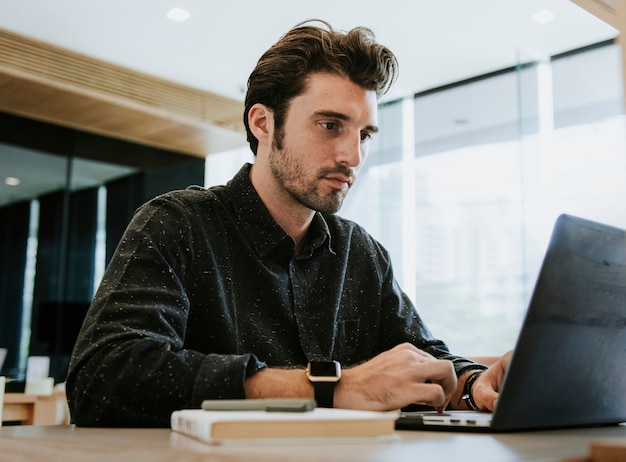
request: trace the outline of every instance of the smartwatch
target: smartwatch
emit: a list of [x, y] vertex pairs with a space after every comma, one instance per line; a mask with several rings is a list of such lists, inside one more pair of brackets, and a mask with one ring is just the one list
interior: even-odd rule
[[336, 383], [341, 379], [341, 364], [337, 361], [310, 361], [306, 370], [308, 380], [311, 382], [314, 388], [315, 399], [319, 407], [333, 408], [334, 391]]

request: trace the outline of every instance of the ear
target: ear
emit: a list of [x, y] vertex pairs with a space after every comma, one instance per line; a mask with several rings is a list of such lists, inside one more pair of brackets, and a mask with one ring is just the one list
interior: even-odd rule
[[251, 107], [248, 113], [248, 121], [251, 132], [257, 139], [260, 145], [269, 145], [272, 139], [273, 135], [274, 124], [273, 111], [263, 104], [257, 103]]

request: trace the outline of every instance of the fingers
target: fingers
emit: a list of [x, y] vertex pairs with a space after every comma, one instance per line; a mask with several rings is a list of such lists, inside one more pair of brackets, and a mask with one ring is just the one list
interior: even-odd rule
[[483, 410], [494, 411], [499, 394], [493, 385], [488, 376], [486, 378], [487, 371], [482, 376], [478, 378], [472, 387], [472, 395], [475, 402], [479, 409]]
[[413, 402], [417, 404], [424, 404], [443, 409], [449, 402], [453, 393], [457, 387], [457, 379], [452, 362], [443, 360], [435, 360], [414, 365], [411, 368], [412, 375], [408, 380], [413, 384], [414, 394], [415, 397]]
[[452, 395], [457, 387], [457, 377], [452, 362], [445, 360], [435, 360], [427, 363], [423, 363], [422, 369], [427, 367], [428, 379], [417, 387], [422, 398], [422, 402], [416, 404], [425, 404], [434, 407], [437, 411], [442, 412], [446, 407], [450, 401]]
[[403, 344], [395, 348], [404, 349], [414, 355], [405, 359], [405, 367], [408, 375], [411, 375], [407, 378], [415, 383], [430, 383], [440, 386], [446, 399], [450, 397], [457, 387], [457, 378], [452, 361], [435, 359], [434, 357], [410, 344]]
[[335, 401], [345, 407], [381, 410], [398, 409], [414, 403], [427, 405], [443, 411], [457, 387], [457, 377], [451, 361], [436, 359], [429, 354], [409, 344], [401, 344], [358, 366], [344, 370], [342, 377], [335, 390]]
[[419, 397], [412, 404], [426, 405], [434, 408], [439, 412], [443, 412], [449, 401], [449, 397], [445, 394], [443, 389], [440, 385], [431, 383], [419, 383], [414, 386], [415, 397]]
[[491, 411], [495, 410], [505, 372], [508, 367], [512, 354], [511, 350], [499, 359], [479, 377], [473, 386], [472, 393], [475, 402], [481, 409], [485, 409]]

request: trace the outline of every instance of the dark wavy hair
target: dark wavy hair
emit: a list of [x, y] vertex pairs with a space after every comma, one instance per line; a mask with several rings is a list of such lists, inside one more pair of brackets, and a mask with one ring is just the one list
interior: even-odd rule
[[[305, 91], [307, 79], [311, 73], [325, 72], [348, 77], [354, 83], [368, 90], [375, 91], [379, 98], [391, 88], [398, 74], [398, 64], [395, 55], [386, 47], [377, 43], [374, 33], [366, 27], [357, 27], [347, 32], [335, 31], [327, 22], [319, 20], [310, 20], [299, 24], [289, 31], [260, 58], [248, 81], [245, 102], [244, 121], [251, 150], [256, 156], [258, 141], [251, 132], [248, 122], [248, 113], [254, 104], [260, 103], [273, 110], [276, 133], [281, 133], [288, 107], [291, 100]], [[312, 22], [321, 23], [324, 27], [309, 24]]]

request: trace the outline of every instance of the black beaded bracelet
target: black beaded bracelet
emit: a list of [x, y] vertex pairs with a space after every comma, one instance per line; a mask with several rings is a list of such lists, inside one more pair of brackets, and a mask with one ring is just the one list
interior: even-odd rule
[[462, 394], [461, 398], [466, 404], [468, 408], [475, 411], [479, 409], [475, 402], [473, 398], [472, 391], [472, 387], [474, 383], [478, 378], [485, 370], [476, 370], [469, 375], [466, 380], [464, 385]]

